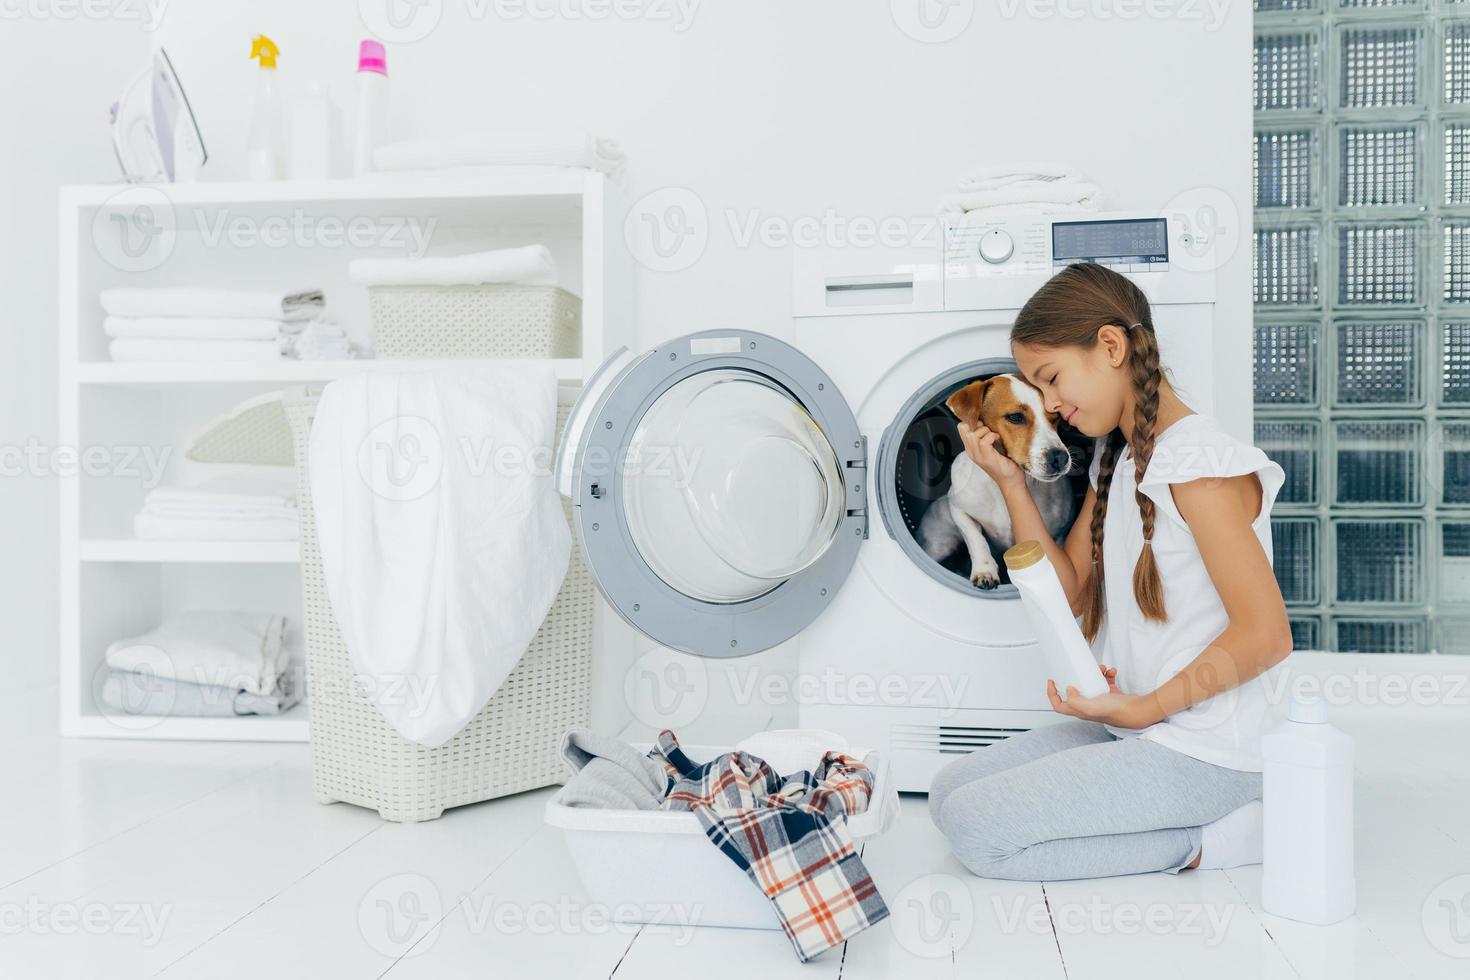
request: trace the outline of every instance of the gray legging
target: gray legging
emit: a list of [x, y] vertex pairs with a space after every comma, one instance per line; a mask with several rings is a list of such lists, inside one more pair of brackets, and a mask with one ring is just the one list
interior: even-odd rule
[[1202, 826], [1262, 795], [1261, 774], [1212, 765], [1145, 739], [1115, 737], [1101, 723], [1072, 719], [1020, 733], [952, 762], [936, 775], [929, 793], [930, 814], [964, 866], [982, 877], [1039, 881], [1112, 876], [1157, 871], [1176, 873], [1199, 851]]

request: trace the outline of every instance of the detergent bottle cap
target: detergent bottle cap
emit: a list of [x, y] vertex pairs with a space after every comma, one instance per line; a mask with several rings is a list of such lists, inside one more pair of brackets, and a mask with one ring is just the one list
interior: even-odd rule
[[360, 42], [358, 72], [375, 72], [387, 77], [386, 52], [384, 47], [380, 42], [370, 39], [365, 39]]
[[274, 69], [280, 52], [278, 46], [267, 36], [260, 34], [253, 38], [249, 58], [258, 59], [260, 67]]
[[1045, 558], [1045, 553], [1039, 541], [1029, 540], [1018, 543], [1004, 552], [1003, 558], [1008, 568], [1014, 570], [1024, 569], [1036, 564]]
[[1287, 716], [1289, 721], [1298, 723], [1321, 724], [1328, 722], [1327, 704], [1317, 694], [1293, 693], [1289, 702]]

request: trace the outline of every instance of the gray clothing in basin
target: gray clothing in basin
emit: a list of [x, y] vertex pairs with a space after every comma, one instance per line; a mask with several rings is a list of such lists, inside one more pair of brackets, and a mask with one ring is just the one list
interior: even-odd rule
[[659, 810], [671, 780], [662, 764], [647, 757], [625, 742], [613, 737], [600, 735], [586, 729], [571, 729], [564, 734], [561, 744], [561, 754], [572, 776], [566, 783], [561, 795], [562, 804], [573, 807]]

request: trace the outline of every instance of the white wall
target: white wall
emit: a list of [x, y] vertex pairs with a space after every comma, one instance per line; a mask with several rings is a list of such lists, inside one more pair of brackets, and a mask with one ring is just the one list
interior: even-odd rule
[[[347, 109], [357, 42], [390, 2], [438, 20], [422, 40], [388, 45], [398, 134], [446, 134], [464, 127], [587, 128], [618, 138], [629, 155], [628, 200], [667, 186], [692, 190], [708, 215], [708, 244], [701, 257], [676, 273], [638, 269], [638, 337], [644, 345], [697, 328], [752, 327], [779, 334], [789, 328], [790, 250], [740, 241], [737, 231], [753, 218], [784, 222], [833, 213], [840, 222], [929, 213], [961, 171], [976, 164], [1037, 158], [1076, 161], [1103, 185], [1111, 208], [1161, 208], [1179, 192], [1201, 187], [1236, 210], [1223, 230], [1241, 245], [1220, 272], [1218, 318], [1223, 356], [1216, 381], [1224, 415], [1244, 417], [1249, 403], [1250, 4], [1153, 0], [1149, 9], [1174, 15], [1122, 17], [1131, 0], [1065, 0], [1062, 12], [1042, 0], [845, 2], [841, 0], [683, 0], [683, 11], [671, 0], [437, 0], [320, 4], [273, 0], [244, 4], [171, 0], [158, 31], [185, 80], [212, 154], [209, 179], [239, 177], [253, 87], [248, 38], [265, 31], [281, 45], [283, 84], [325, 79]], [[147, 34], [131, 21], [45, 23], [30, 17], [2, 28], [8, 131], [28, 134], [3, 149], [12, 235], [5, 240], [7, 304], [4, 443], [54, 431], [52, 188], [60, 182], [111, 178], [102, 114], [124, 79], [140, 65]], [[49, 489], [32, 480], [4, 480], [3, 541], [20, 543], [0, 573], [0, 601], [23, 642], [0, 653], [7, 665], [24, 660], [26, 677], [51, 672], [54, 510]], [[898, 25], [921, 2], [963, 31], [943, 44], [918, 41]], [[596, 9], [643, 15], [591, 18]]]
[[[1187, 16], [1159, 19], [1027, 15], [1051, 9], [1041, 0], [979, 2], [964, 33], [945, 43], [920, 43], [902, 31], [887, 4], [815, 0], [694, 0], [692, 19], [682, 31], [672, 0], [618, 0], [649, 15], [643, 19], [498, 19], [493, 11], [586, 9], [587, 0], [429, 0], [422, 9], [433, 30], [417, 42], [388, 45], [397, 135], [435, 135], [467, 127], [586, 128], [618, 138], [629, 155], [628, 200], [671, 185], [694, 191], [709, 214], [709, 246], [694, 264], [673, 274], [640, 269], [638, 336], [649, 344], [690, 330], [733, 325], [782, 332], [790, 316], [790, 251], [740, 241], [751, 217], [786, 221], [833, 212], [842, 220], [930, 213], [961, 171], [975, 164], [1036, 158], [1076, 161], [1104, 186], [1109, 207], [1161, 208], [1182, 191], [1208, 187], [1234, 205], [1240, 222], [1250, 222], [1250, 11], [1243, 0], [1217, 15], [1201, 0], [1154, 0]], [[172, 0], [161, 31], [206, 126], [214, 177], [237, 177], [253, 87], [246, 51], [252, 31], [265, 31], [281, 45], [281, 77], [288, 86], [324, 79], [349, 109], [356, 40], [366, 34], [356, 6], [275, 2], [228, 6], [196, 0]], [[1225, 329], [1246, 337], [1250, 324], [1248, 249], [1242, 247], [1221, 274], [1219, 314]], [[1247, 363], [1241, 346], [1217, 386], [1239, 405], [1249, 405]], [[1068, 0], [1068, 10], [1105, 12], [1130, 0]], [[940, 0], [895, 0], [894, 6], [944, 8]], [[406, 0], [363, 0], [369, 14], [381, 6]]]
[[128, 79], [142, 67], [149, 41], [139, 22], [125, 17], [86, 18], [64, 8], [17, 15], [20, 5], [0, 6], [0, 122], [0, 182], [0, 270], [0, 325], [4, 355], [0, 360], [0, 616], [7, 637], [0, 647], [0, 733], [21, 732], [34, 722], [54, 719], [56, 664], [57, 491], [47, 465], [34, 465], [17, 456], [33, 447], [50, 451], [56, 440], [56, 188], [62, 184], [111, 179], [116, 171], [106, 128], [107, 110]]

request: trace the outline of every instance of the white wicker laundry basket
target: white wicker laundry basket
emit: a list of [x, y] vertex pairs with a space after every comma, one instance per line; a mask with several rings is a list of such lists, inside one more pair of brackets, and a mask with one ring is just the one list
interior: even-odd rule
[[559, 287], [504, 284], [441, 286], [375, 286], [368, 289], [376, 354], [381, 358], [573, 358], [581, 356], [581, 299]]
[[[318, 802], [348, 802], [377, 810], [386, 821], [409, 822], [436, 819], [444, 809], [563, 782], [564, 772], [557, 749], [564, 730], [587, 723], [590, 699], [594, 588], [574, 538], [567, 575], [554, 604], [517, 667], [483, 709], [448, 742], [433, 749], [405, 740], [392, 728], [359, 687], [325, 587], [307, 472], [307, 443], [319, 391], [299, 388], [286, 391], [285, 410], [293, 433], [297, 472], [309, 722], [314, 792]], [[557, 431], [561, 433], [571, 406], [559, 407]]]

